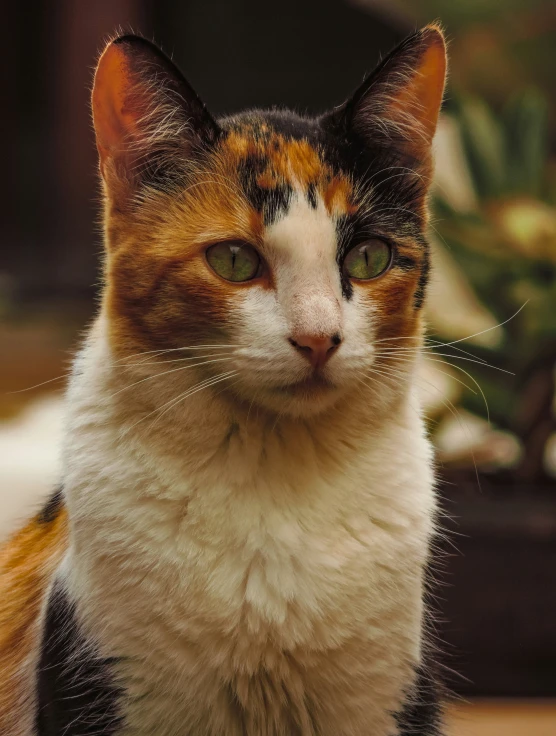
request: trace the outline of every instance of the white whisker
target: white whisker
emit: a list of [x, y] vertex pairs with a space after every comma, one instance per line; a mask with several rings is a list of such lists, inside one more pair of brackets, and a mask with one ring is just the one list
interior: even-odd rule
[[112, 398], [121, 393], [147, 381], [153, 380], [172, 373], [185, 370], [189, 368], [194, 368], [213, 363], [231, 360], [233, 358], [226, 357], [224, 358], [218, 358], [180, 367], [168, 370], [142, 379], [120, 389], [111, 395], [109, 398]]
[[517, 316], [525, 307], [529, 301], [528, 299], [513, 315], [504, 321], [484, 330], [473, 334], [464, 338], [445, 343], [446, 346], [456, 344], [466, 340], [468, 340], [486, 333], [503, 326], [509, 322]]
[[219, 374], [214, 378], [205, 379], [197, 384], [187, 391], [179, 395], [179, 397], [174, 397], [159, 407], [156, 408], [142, 417], [123, 432], [123, 436], [126, 435], [143, 421], [154, 414], [180, 399], [186, 398], [186, 394], [190, 395], [188, 392], [194, 393], [198, 389], [209, 387], [216, 378], [220, 378], [236, 372], [232, 371], [224, 374]]
[[185, 392], [172, 401], [167, 403], [160, 407], [155, 411], [163, 410], [150, 427], [151, 429], [161, 418], [165, 414], [184, 400], [197, 392], [221, 382], [227, 378], [237, 375], [240, 371], [231, 371], [206, 380]]
[[135, 357], [146, 355], [162, 354], [179, 351], [208, 349], [227, 348], [237, 348], [242, 346], [226, 344], [202, 344], [204, 345], [187, 346], [172, 348], [143, 351], [127, 356], [115, 362], [117, 364]]
[[[469, 428], [464, 426], [460, 415], [453, 403], [447, 398], [441, 395], [440, 400], [444, 405], [452, 414], [462, 429], [467, 435], [470, 441], [470, 452], [473, 463], [479, 490], [481, 490], [481, 486], [478, 469], [474, 453], [472, 447], [471, 437]], [[421, 376], [416, 377], [417, 382], [424, 382], [429, 386], [441, 394], [441, 389]], [[398, 371], [392, 371], [391, 374], [401, 376], [405, 378], [405, 375]], [[378, 372], [371, 367], [371, 372]], [[424, 390], [428, 390], [426, 388], [420, 387]]]
[[[504, 373], [510, 375], [516, 375], [512, 372], [485, 362], [480, 359], [473, 359], [458, 355], [453, 355], [449, 353], [438, 353], [431, 350], [431, 354], [438, 356], [450, 358], [454, 360], [460, 360], [486, 366], [490, 368]], [[420, 351], [399, 348], [401, 349], [394, 349], [390, 351], [384, 351], [378, 354], [384, 357], [394, 357], [399, 356], [403, 357], [415, 354]], [[425, 348], [420, 352], [425, 353]]]

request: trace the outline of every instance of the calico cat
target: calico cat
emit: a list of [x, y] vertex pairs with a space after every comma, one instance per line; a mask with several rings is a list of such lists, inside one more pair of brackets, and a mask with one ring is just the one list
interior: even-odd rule
[[415, 388], [416, 355], [423, 336], [423, 305], [429, 269], [426, 229], [432, 141], [445, 85], [445, 43], [438, 26], [428, 26], [410, 36], [384, 59], [346, 104], [315, 119], [280, 110], [254, 110], [216, 121], [172, 62], [147, 40], [129, 34], [109, 42], [98, 63], [91, 100], [105, 202], [104, 287], [100, 312], [76, 360], [68, 391], [62, 491], [3, 548], [0, 581], [0, 732], [7, 735], [306, 736], [388, 736], [440, 734], [440, 710], [427, 661], [425, 575], [435, 520], [432, 459]]

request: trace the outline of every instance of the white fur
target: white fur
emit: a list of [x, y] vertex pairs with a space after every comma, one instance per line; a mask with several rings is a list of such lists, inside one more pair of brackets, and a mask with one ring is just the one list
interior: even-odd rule
[[[123, 657], [118, 673], [131, 698], [127, 704], [125, 734], [255, 736], [301, 733], [325, 736], [384, 736], [397, 733], [392, 713], [399, 708], [420, 657], [422, 578], [434, 516], [430, 450], [412, 388], [412, 366], [396, 385], [370, 386], [356, 379], [373, 364], [373, 309], [362, 305], [356, 292], [350, 303], [342, 298], [335, 260], [335, 233], [322, 204], [314, 212], [300, 201], [267, 234], [268, 259], [275, 258], [276, 288], [243, 290], [230, 360], [220, 371], [238, 371], [231, 380], [192, 394], [160, 415], [155, 409], [195, 384], [200, 375], [186, 369], [127, 388], [146, 373], [123, 371], [110, 351], [105, 314], [101, 314], [77, 363], [69, 393], [65, 459], [65, 484], [71, 522], [68, 585], [87, 630], [97, 640], [104, 655]], [[326, 371], [337, 388], [313, 410], [311, 397], [280, 397], [279, 386], [306, 376], [309, 365], [286, 340], [292, 329], [341, 330], [344, 341]]]

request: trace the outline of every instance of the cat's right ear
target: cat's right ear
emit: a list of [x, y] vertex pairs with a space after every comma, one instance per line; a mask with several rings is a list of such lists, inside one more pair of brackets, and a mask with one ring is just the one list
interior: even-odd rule
[[95, 75], [92, 97], [92, 111], [101, 172], [109, 194], [133, 194], [144, 184], [151, 184], [159, 188], [175, 179], [186, 160], [200, 148], [215, 141], [219, 133], [217, 125], [195, 92], [175, 65], [153, 44], [139, 36], [125, 35], [110, 42], [100, 57]]
[[346, 103], [332, 113], [322, 118], [326, 125], [332, 125], [335, 131], [349, 138], [355, 136], [365, 145], [382, 145], [407, 155], [418, 164], [430, 159], [432, 142], [438, 119], [444, 91], [447, 64], [446, 45], [441, 27], [433, 23], [410, 35], [384, 59]]

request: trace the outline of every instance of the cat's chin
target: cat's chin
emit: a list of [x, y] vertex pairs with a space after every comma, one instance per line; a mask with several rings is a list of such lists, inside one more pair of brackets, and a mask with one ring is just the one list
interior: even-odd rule
[[284, 414], [296, 417], [307, 417], [316, 415], [332, 407], [344, 393], [342, 389], [322, 377], [316, 377], [300, 381], [281, 385], [265, 387], [258, 390], [253, 403], [268, 411], [275, 413]]
[[286, 396], [298, 398], [317, 399], [337, 390], [335, 385], [327, 379], [319, 375], [315, 375], [302, 380], [278, 386], [273, 390], [282, 397]]

